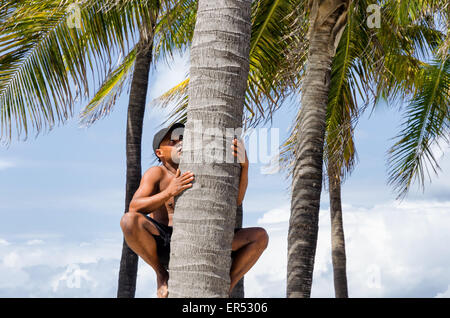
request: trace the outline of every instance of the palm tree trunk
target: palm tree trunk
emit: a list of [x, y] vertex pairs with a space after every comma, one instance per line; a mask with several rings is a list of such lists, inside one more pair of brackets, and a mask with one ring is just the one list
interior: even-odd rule
[[312, 2], [310, 21], [310, 44], [307, 71], [303, 82], [299, 133], [295, 153], [296, 159], [293, 172], [292, 185], [291, 215], [289, 224], [288, 241], [287, 292], [287, 297], [310, 297], [318, 230], [318, 217], [322, 184], [323, 149], [324, 143], [326, 113], [331, 73], [331, 65], [335, 49], [335, 40], [339, 38], [345, 22], [348, 5], [348, 1], [322, 1], [316, 0]]
[[[182, 173], [189, 170], [195, 173], [195, 180], [192, 187], [176, 198], [169, 268], [169, 297], [228, 297], [230, 284], [231, 244], [234, 234], [236, 206], [240, 167], [239, 163], [225, 163], [221, 158], [212, 163], [213, 157], [222, 154], [229, 148], [233, 135], [224, 138], [226, 128], [237, 128], [242, 127], [243, 108], [249, 68], [249, 52], [251, 28], [251, 0], [199, 0], [197, 18], [191, 50], [191, 61], [187, 120], [180, 169]], [[201, 123], [203, 130], [195, 129]], [[217, 135], [210, 129], [216, 129], [216, 133], [221, 135]]]
[[332, 263], [333, 265], [334, 280], [335, 294], [336, 298], [348, 298], [348, 290], [346, 272], [346, 263], [345, 242], [343, 224], [341, 198], [341, 184], [340, 173], [333, 167], [332, 163], [328, 163], [329, 188], [330, 206], [331, 228]]
[[[129, 100], [127, 120], [126, 141], [126, 160], [127, 164], [126, 179], [125, 213], [128, 212], [130, 202], [139, 185], [141, 178], [141, 142], [148, 84], [149, 71], [152, 60], [152, 48], [153, 36], [150, 40], [146, 40], [141, 37], [138, 47], [131, 86]], [[124, 239], [120, 265], [117, 298], [134, 298], [135, 294], [138, 262], [138, 257], [128, 246]]]
[[[231, 295], [230, 293], [230, 298], [244, 298], [245, 294], [244, 293], [244, 276], [235, 286], [233, 289]], [[243, 209], [242, 204], [237, 207], [236, 214], [236, 223], [235, 228], [238, 229], [242, 228], [243, 220]]]

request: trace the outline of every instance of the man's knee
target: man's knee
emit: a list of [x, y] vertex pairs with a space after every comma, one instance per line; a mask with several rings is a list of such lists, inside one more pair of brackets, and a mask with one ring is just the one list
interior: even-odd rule
[[139, 223], [139, 214], [136, 212], [126, 212], [122, 217], [120, 223], [120, 225], [125, 236], [129, 236], [133, 234], [135, 230]]
[[265, 229], [263, 228], [258, 228], [257, 231], [256, 236], [256, 240], [258, 244], [263, 250], [267, 248], [269, 239], [269, 237]]

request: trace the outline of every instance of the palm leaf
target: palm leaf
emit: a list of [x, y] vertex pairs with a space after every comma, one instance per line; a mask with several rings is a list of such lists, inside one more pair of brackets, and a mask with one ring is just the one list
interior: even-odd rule
[[[254, 126], [261, 122], [266, 122], [271, 119], [273, 113], [282, 103], [284, 99], [288, 96], [287, 91], [290, 83], [295, 82], [298, 77], [298, 73], [292, 76], [288, 76], [279, 72], [280, 63], [286, 62], [285, 55], [289, 46], [298, 41], [301, 34], [295, 35], [290, 35], [289, 28], [293, 23], [294, 16], [290, 13], [304, 1], [279, 1], [260, 0], [253, 3], [252, 14], [252, 30], [250, 48], [250, 65], [249, 76], [244, 106], [246, 111], [244, 120], [246, 126]], [[178, 90], [177, 87], [182, 87], [184, 83], [180, 83], [153, 101], [157, 104], [166, 106], [174, 103], [175, 115], [171, 115], [164, 122], [175, 120], [186, 121], [187, 90]]]
[[195, 24], [198, 1], [196, 0], [178, 0], [165, 6], [162, 11], [158, 20], [155, 30], [155, 47], [154, 51], [155, 59], [158, 60], [160, 56], [167, 58], [173, 58], [172, 54], [174, 50], [183, 50], [191, 44]]
[[[155, 60], [160, 56], [169, 57], [174, 50], [181, 50], [191, 41], [193, 29], [195, 22], [195, 8], [197, 1], [178, 1], [171, 3], [173, 1], [166, 1], [162, 6], [155, 28], [155, 43], [153, 52]], [[135, 47], [119, 66], [109, 72], [106, 79], [93, 98], [80, 114], [81, 123], [84, 125], [90, 125], [110, 112], [115, 102], [120, 95], [123, 89], [123, 85], [129, 81], [129, 77], [132, 72], [136, 51]], [[160, 100], [153, 101], [151, 105], [157, 107], [166, 107], [165, 98], [169, 98], [168, 103], [174, 102], [170, 98], [170, 94], [183, 93], [184, 90], [178, 91], [178, 87], [175, 87], [169, 94], [162, 96]], [[180, 112], [175, 112], [173, 118], [180, 120], [177, 116]], [[180, 87], [186, 87], [187, 83], [181, 83]], [[178, 99], [175, 95], [173, 99]]]
[[359, 96], [363, 101], [368, 98], [361, 93], [369, 84], [366, 82], [364, 77], [358, 76], [358, 68], [362, 59], [367, 64], [372, 63], [370, 54], [367, 54], [366, 48], [369, 43], [370, 31], [361, 19], [362, 15], [358, 11], [362, 7], [356, 7], [353, 2], [350, 6], [349, 11], [346, 28], [344, 30], [333, 60], [331, 78], [329, 97], [327, 108], [326, 129], [324, 152], [324, 158], [325, 166], [332, 163], [334, 167], [341, 175], [343, 181], [346, 175], [350, 174], [356, 162], [356, 151], [353, 138], [355, 126], [358, 119], [360, 110], [357, 101]]
[[80, 114], [80, 123], [85, 126], [91, 125], [96, 121], [109, 114], [117, 99], [121, 93], [124, 85], [129, 79], [132, 72], [136, 56], [136, 46], [125, 58], [119, 66], [110, 72], [102, 85], [98, 90], [87, 106], [82, 111]]
[[99, 3], [95, 1], [86, 1], [79, 4], [81, 28], [73, 28], [67, 24], [69, 2], [52, 0], [40, 2], [19, 1], [13, 13], [0, 27], [0, 105], [2, 138], [10, 140], [13, 133], [12, 128], [14, 121], [18, 138], [23, 132], [26, 138], [30, 121], [38, 134], [44, 128], [52, 128], [57, 122], [61, 122], [72, 115], [75, 102], [78, 98], [83, 99], [89, 96], [91, 81], [101, 84], [111, 69], [112, 57], [120, 53], [125, 55], [129, 52], [130, 35], [136, 34], [138, 25], [144, 24], [153, 16], [148, 1], [106, 1]]
[[450, 114], [449, 108], [450, 102], [450, 58], [443, 62], [439, 60], [425, 66], [421, 78], [421, 86], [408, 104], [404, 112], [405, 119], [400, 134], [395, 138], [399, 139], [389, 151], [389, 182], [399, 193], [399, 197], [404, 197], [414, 181], [418, 181], [422, 189], [427, 175], [430, 179], [430, 170], [436, 173], [439, 168], [437, 161], [433, 154], [432, 147], [442, 141], [449, 142]]
[[442, 41], [444, 34], [436, 28], [432, 18], [440, 11], [441, 5], [439, 1], [397, 1], [392, 0], [386, 2], [381, 11], [382, 27], [376, 30], [375, 35], [372, 39], [372, 54], [377, 62], [371, 71], [371, 80], [376, 88], [376, 93], [374, 97], [374, 107], [381, 98], [387, 100], [390, 105], [395, 105], [404, 100], [404, 96], [415, 94], [420, 83], [418, 80], [425, 64], [421, 59], [431, 57]]

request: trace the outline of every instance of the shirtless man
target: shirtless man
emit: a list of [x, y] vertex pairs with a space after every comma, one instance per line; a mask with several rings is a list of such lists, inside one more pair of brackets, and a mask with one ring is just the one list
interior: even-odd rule
[[[186, 189], [190, 188], [194, 179], [194, 174], [188, 171], [181, 174], [178, 165], [182, 149], [182, 136], [183, 124], [176, 124], [161, 130], [154, 136], [153, 148], [162, 165], [149, 168], [142, 177], [139, 188], [135, 193], [130, 203], [129, 210], [122, 218], [120, 223], [127, 245], [155, 270], [157, 278], [157, 297], [162, 298], [168, 297], [168, 281], [169, 275], [167, 268], [170, 252], [170, 240], [172, 232], [172, 224], [174, 209], [174, 197]], [[231, 282], [229, 293], [243, 276], [256, 262], [268, 244], [268, 236], [264, 228], [254, 227], [236, 230], [232, 243], [233, 258], [230, 273]], [[243, 144], [234, 138], [230, 145], [233, 149], [233, 155], [241, 159], [241, 172], [237, 204], [241, 204], [243, 200], [247, 186], [248, 178], [248, 161]]]

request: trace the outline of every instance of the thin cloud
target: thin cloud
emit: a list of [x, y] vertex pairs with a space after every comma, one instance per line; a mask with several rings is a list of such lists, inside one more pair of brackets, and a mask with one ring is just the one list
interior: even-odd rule
[[0, 159], [0, 170], [4, 170], [15, 167], [17, 165], [14, 162], [2, 159]]
[[45, 241], [36, 239], [34, 240], [30, 240], [25, 243], [28, 245], [40, 245], [44, 243], [44, 242]]
[[7, 246], [11, 244], [7, 241], [3, 239], [0, 239], [0, 246]]
[[[450, 202], [426, 201], [405, 201], [401, 204], [394, 201], [365, 208], [346, 205], [343, 212], [347, 259], [347, 273], [350, 297], [447, 297], [450, 280], [450, 270], [448, 266], [450, 259], [446, 247], [442, 243], [450, 240], [448, 229], [450, 225]], [[246, 297], [285, 297], [286, 291], [287, 242], [288, 222], [280, 223], [277, 216], [286, 216], [290, 209], [286, 206], [284, 211], [271, 210], [258, 220], [258, 224], [263, 224], [269, 234], [269, 246], [256, 264], [246, 276]], [[320, 210], [319, 236], [316, 254], [312, 290], [312, 297], [334, 297], [333, 275], [331, 259], [330, 224], [329, 210]]]
[[[344, 205], [344, 228], [346, 237], [347, 271], [350, 297], [448, 297], [450, 281], [450, 255], [444, 242], [450, 241], [450, 202], [426, 201], [405, 201], [401, 203], [389, 202], [366, 208]], [[46, 239], [44, 247], [22, 243], [9, 243], [6, 237], [0, 240], [0, 297], [115, 297], [117, 286], [117, 279], [123, 238], [118, 232], [116, 236], [97, 240], [76, 242]], [[262, 216], [257, 223], [262, 224], [269, 234], [269, 245], [257, 263], [245, 276], [245, 297], [286, 297], [287, 240], [289, 207], [285, 205], [278, 210], [272, 209]], [[330, 236], [330, 219], [328, 210], [320, 210], [319, 237], [315, 262], [312, 297], [334, 297]], [[154, 272], [144, 261], [140, 260], [136, 297], [156, 297], [156, 278]]]

